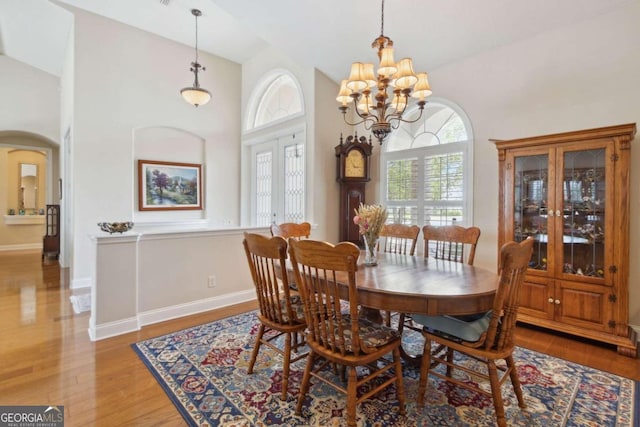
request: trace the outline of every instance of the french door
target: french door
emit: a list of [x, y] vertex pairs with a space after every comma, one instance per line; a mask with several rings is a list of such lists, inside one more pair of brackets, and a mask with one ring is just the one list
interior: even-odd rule
[[294, 134], [279, 137], [266, 142], [253, 145], [251, 149], [252, 164], [251, 191], [252, 198], [251, 207], [251, 213], [252, 223], [257, 226], [267, 226], [272, 223], [293, 222], [302, 222], [305, 216], [305, 135], [302, 131]]

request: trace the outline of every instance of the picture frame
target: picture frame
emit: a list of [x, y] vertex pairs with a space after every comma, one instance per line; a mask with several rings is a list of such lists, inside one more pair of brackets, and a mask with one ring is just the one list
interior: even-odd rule
[[150, 160], [138, 160], [138, 207], [140, 211], [198, 210], [202, 210], [203, 203], [202, 198], [202, 164], [197, 164], [170, 162]]

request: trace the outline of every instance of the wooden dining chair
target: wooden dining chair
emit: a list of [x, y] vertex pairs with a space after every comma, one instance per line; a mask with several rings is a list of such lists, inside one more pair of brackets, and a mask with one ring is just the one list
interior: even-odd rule
[[[424, 243], [424, 257], [432, 256], [437, 259], [441, 259], [459, 262], [465, 262], [469, 265], [473, 265], [477, 243], [480, 236], [480, 228], [471, 226], [467, 228], [455, 225], [437, 226], [426, 225], [422, 228]], [[469, 251], [468, 256], [465, 261], [465, 245]]]
[[[357, 262], [360, 252], [357, 246], [349, 242], [341, 242], [334, 246], [329, 243], [311, 240], [289, 241], [289, 256], [302, 297], [307, 324], [306, 341], [310, 349], [295, 413], [300, 416], [312, 377], [347, 395], [347, 426], [356, 426], [356, 408], [359, 403], [395, 383], [399, 414], [405, 414], [404, 391], [399, 347], [402, 338], [398, 331], [359, 317], [358, 293], [356, 286]], [[330, 366], [339, 366], [347, 371], [347, 384], [345, 388], [340, 376], [335, 374]], [[344, 311], [342, 301], [348, 302], [348, 310]], [[357, 367], [366, 367], [367, 371], [358, 372]], [[392, 361], [384, 356], [393, 355]]]
[[[248, 374], [252, 374], [261, 346], [266, 345], [283, 357], [282, 391], [281, 399], [286, 401], [289, 377], [290, 365], [308, 355], [299, 353], [292, 358], [292, 352], [298, 352], [298, 335], [305, 330], [306, 324], [301, 297], [297, 294], [292, 294], [288, 282], [286, 271], [287, 243], [284, 238], [277, 236], [271, 238], [258, 234], [244, 233], [243, 243], [256, 292], [259, 308], [257, 316], [260, 322], [260, 326], [253, 349], [248, 369]], [[284, 335], [284, 349], [272, 341]], [[276, 331], [272, 335], [269, 331]]]
[[286, 239], [292, 237], [297, 239], [304, 238], [309, 238], [311, 231], [311, 224], [308, 222], [303, 222], [301, 223], [290, 223], [272, 224], [270, 228], [271, 234], [273, 236], [280, 236]]
[[393, 224], [385, 224], [380, 233], [381, 240], [378, 249], [388, 253], [393, 253], [406, 254], [414, 256], [420, 229], [417, 225]]
[[[422, 331], [425, 341], [420, 372], [420, 381], [418, 395], [418, 404], [423, 405], [429, 374], [445, 380], [457, 386], [463, 387], [491, 397], [493, 400], [498, 426], [507, 427], [501, 389], [506, 380], [510, 379], [520, 407], [526, 408], [517, 371], [513, 357], [515, 331], [519, 302], [519, 294], [533, 249], [533, 238], [530, 237], [520, 243], [508, 242], [500, 248], [500, 276], [492, 310], [472, 320], [448, 316], [413, 316], [414, 321], [425, 325]], [[453, 352], [459, 352], [479, 361], [480, 365], [466, 366], [456, 363]], [[489, 380], [491, 392], [482, 388], [472, 377]], [[444, 373], [437, 369], [441, 365], [447, 366]], [[505, 365], [496, 365], [497, 360], [504, 360]], [[432, 351], [432, 342], [438, 345]], [[453, 375], [456, 368], [458, 375]], [[477, 368], [484, 365], [482, 369]]]

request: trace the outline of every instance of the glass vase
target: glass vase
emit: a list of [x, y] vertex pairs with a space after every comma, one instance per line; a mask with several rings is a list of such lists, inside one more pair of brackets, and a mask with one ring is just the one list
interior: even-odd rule
[[363, 237], [365, 248], [365, 254], [364, 265], [369, 266], [373, 266], [377, 265], [377, 248], [379, 236], [368, 236], [364, 235]]

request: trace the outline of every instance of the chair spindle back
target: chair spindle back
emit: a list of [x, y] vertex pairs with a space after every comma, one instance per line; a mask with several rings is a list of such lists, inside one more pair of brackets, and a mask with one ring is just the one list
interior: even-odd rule
[[[424, 257], [434, 256], [433, 258], [465, 263], [473, 265], [477, 243], [480, 236], [480, 229], [477, 227], [469, 227], [467, 228], [455, 225], [443, 226], [435, 226], [427, 225], [423, 227], [424, 247]], [[469, 255], [465, 261], [465, 245], [469, 246]]]
[[[290, 241], [289, 255], [293, 265], [296, 279], [303, 300], [307, 325], [307, 341], [317, 343], [326, 349], [344, 356], [349, 353], [356, 355], [366, 351], [358, 337], [358, 301], [355, 277], [359, 250], [357, 246], [349, 242], [342, 242], [335, 245], [325, 242], [309, 240]], [[348, 303], [348, 312], [351, 319], [351, 330], [343, 330], [345, 312], [341, 303], [341, 299]], [[349, 283], [347, 292], [337, 283]], [[344, 343], [350, 343], [349, 347]]]
[[380, 237], [384, 237], [381, 243], [381, 248], [383, 252], [414, 255], [420, 230], [420, 228], [416, 225], [392, 224], [385, 224], [380, 233]]

